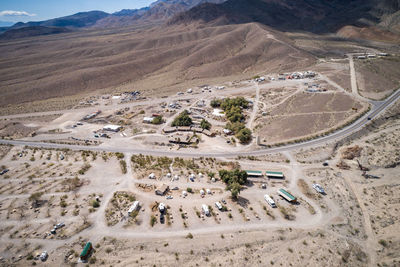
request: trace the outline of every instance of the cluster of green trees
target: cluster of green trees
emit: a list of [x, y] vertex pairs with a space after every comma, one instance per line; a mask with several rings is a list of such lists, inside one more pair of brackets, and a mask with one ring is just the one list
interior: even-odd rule
[[213, 108], [215, 108], [219, 107], [225, 111], [229, 110], [230, 109], [235, 106], [235, 107], [248, 108], [249, 102], [243, 97], [237, 97], [235, 98], [226, 98], [222, 100], [223, 99], [213, 99], [210, 104]]
[[186, 110], [185, 110], [179, 114], [173, 121], [171, 125], [174, 126], [188, 126], [192, 125], [192, 120], [190, 116], [189, 117], [189, 112]]
[[219, 175], [222, 180], [226, 185], [226, 189], [230, 191], [233, 199], [237, 199], [238, 196], [243, 185], [247, 183], [247, 173], [238, 169], [235, 169], [231, 171], [225, 170], [221, 170], [219, 171]]
[[245, 118], [241, 109], [248, 108], [249, 102], [243, 97], [235, 97], [237, 98], [216, 99], [212, 100], [210, 104], [213, 108], [219, 107], [225, 111], [225, 115], [229, 122], [227, 123], [226, 128], [232, 131], [235, 135], [238, 140], [242, 143], [248, 143], [252, 138], [252, 133], [250, 129], [246, 128], [244, 122]]

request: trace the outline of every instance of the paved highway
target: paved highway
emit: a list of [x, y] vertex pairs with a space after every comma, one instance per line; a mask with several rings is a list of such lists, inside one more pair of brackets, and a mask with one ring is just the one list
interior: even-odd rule
[[225, 157], [248, 156], [259, 156], [267, 154], [287, 151], [319, 145], [334, 141], [338, 141], [362, 128], [371, 120], [372, 120], [382, 113], [400, 98], [400, 90], [398, 90], [385, 100], [380, 102], [373, 102], [371, 110], [365, 115], [351, 124], [329, 135], [304, 142], [279, 147], [262, 149], [249, 151], [225, 152], [207, 152], [187, 151], [187, 152], [150, 149], [138, 149], [134, 147], [127, 147], [121, 148], [102, 146], [91, 146], [73, 145], [57, 144], [41, 142], [24, 141], [18, 140], [0, 140], [0, 144], [6, 144], [27, 146], [45, 148], [60, 149], [83, 150], [97, 151], [116, 152], [151, 155], [158, 156], [169, 156], [192, 157]]

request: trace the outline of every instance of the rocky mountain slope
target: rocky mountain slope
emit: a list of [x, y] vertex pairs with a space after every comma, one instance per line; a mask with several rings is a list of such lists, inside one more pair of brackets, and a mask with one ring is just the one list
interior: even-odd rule
[[370, 25], [376, 25], [382, 22], [386, 19], [386, 24], [392, 26], [392, 28], [398, 27], [398, 15], [393, 15], [399, 11], [400, 4], [400, 0], [334, 0], [330, 1], [318, 0], [229, 0], [221, 4], [214, 4], [208, 3], [199, 5], [186, 12], [180, 13], [170, 20], [169, 24], [189, 24], [194, 22], [219, 24], [236, 24], [252, 22], [258, 22], [275, 28], [284, 31], [295, 31], [302, 30], [316, 33], [333, 32], [347, 25], [361, 26]]

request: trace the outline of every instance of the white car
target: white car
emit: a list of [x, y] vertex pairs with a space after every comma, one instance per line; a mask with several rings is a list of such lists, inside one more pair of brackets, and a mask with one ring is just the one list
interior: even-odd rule
[[325, 195], [326, 193], [321, 185], [317, 184], [313, 184], [312, 187], [319, 193]]
[[165, 198], [168, 199], [172, 199], [174, 198], [170, 195], [169, 195]]

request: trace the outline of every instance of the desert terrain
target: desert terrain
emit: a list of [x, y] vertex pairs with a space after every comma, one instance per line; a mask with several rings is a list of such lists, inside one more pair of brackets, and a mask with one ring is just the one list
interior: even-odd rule
[[398, 3], [393, 1], [357, 0], [348, 5], [343, 1], [245, 1], [161, 0], [148, 7], [136, 10], [124, 10], [110, 14], [101, 11], [85, 12], [41, 22], [16, 23], [0, 40], [0, 266], [314, 266], [400, 266], [399, 180], [400, 162], [400, 57], [398, 23]]

